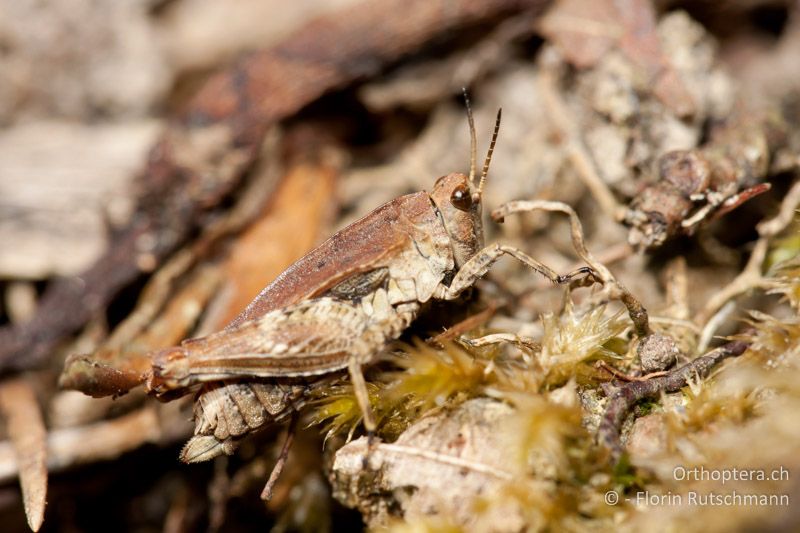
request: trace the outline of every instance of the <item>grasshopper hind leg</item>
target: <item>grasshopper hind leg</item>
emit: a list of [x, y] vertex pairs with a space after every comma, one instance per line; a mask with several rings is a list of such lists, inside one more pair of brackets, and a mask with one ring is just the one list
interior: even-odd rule
[[180, 346], [154, 354], [151, 374], [147, 384], [149, 391], [159, 396], [182, 394], [196, 384], [233, 379], [262, 379], [319, 376], [346, 369], [350, 358], [368, 361], [388, 340], [399, 335], [398, 327], [406, 327], [408, 320], [404, 314], [392, 308], [386, 317], [373, 318], [360, 304], [329, 297], [323, 297], [297, 303], [208, 336], [184, 341]]

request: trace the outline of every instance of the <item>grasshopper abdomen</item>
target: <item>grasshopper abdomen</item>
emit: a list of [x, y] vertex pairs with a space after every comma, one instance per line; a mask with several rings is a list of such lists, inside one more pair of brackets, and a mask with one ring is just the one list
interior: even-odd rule
[[180, 457], [182, 461], [189, 463], [204, 461], [220, 455], [233, 453], [242, 437], [251, 432], [257, 430], [266, 424], [279, 423], [287, 419], [304, 405], [307, 395], [308, 385], [301, 383], [264, 383], [253, 382], [249, 383], [208, 384], [200, 391], [194, 406], [195, 427], [193, 436], [182, 449]]

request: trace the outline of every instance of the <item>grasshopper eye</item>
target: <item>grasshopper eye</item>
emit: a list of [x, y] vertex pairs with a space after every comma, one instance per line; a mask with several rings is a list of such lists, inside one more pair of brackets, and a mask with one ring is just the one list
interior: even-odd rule
[[461, 185], [455, 189], [451, 195], [450, 200], [453, 205], [458, 209], [463, 211], [467, 211], [471, 208], [472, 204], [472, 198], [469, 192], [465, 186]]

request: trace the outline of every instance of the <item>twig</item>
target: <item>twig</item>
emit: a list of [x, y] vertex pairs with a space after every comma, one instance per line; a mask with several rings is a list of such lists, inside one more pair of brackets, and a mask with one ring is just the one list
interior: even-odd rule
[[[147, 442], [154, 442], [162, 439], [161, 423], [153, 406], [149, 406], [112, 420], [79, 427], [54, 430], [47, 435], [47, 470], [52, 473], [63, 470], [74, 465], [114, 458]], [[20, 470], [11, 443], [0, 441], [0, 483], [15, 478]], [[170, 435], [169, 438], [178, 438], [184, 435]], [[170, 424], [179, 425], [176, 420]], [[170, 431], [176, 430], [171, 426]]]
[[227, 511], [227, 505], [231, 496], [230, 491], [231, 479], [227, 472], [228, 462], [227, 456], [216, 457], [213, 466], [214, 473], [210, 483], [207, 485], [207, 493], [209, 504], [207, 513], [208, 517], [208, 533], [215, 533], [219, 532], [224, 524]]
[[764, 277], [761, 270], [768, 251], [770, 239], [779, 233], [788, 226], [792, 219], [792, 215], [800, 203], [800, 181], [797, 181], [784, 198], [778, 215], [769, 220], [761, 222], [757, 227], [759, 237], [744, 269], [732, 282], [713, 295], [696, 315], [694, 320], [697, 324], [704, 325], [730, 300], [754, 288], [770, 288], [774, 282]]
[[163, 523], [162, 530], [163, 533], [184, 533], [188, 528], [187, 517], [191, 501], [189, 492], [184, 482], [179, 486], [171, 500]]
[[787, 193], [784, 197], [777, 215], [771, 219], [758, 224], [757, 229], [761, 237], [773, 237], [785, 229], [792, 221], [796, 213], [797, 208], [800, 203], [800, 180], [798, 180]]
[[613, 463], [617, 463], [623, 454], [623, 447], [620, 441], [620, 429], [629, 411], [635, 404], [644, 399], [656, 397], [661, 393], [676, 392], [686, 385], [688, 380], [696, 376], [701, 378], [707, 376], [712, 368], [721, 361], [727, 358], [741, 355], [749, 346], [748, 342], [736, 340], [728, 343], [670, 372], [666, 375], [643, 381], [634, 381], [623, 386], [612, 395], [610, 399], [598, 429], [598, 442], [607, 448], [610, 453], [610, 458]]
[[666, 313], [667, 317], [688, 322], [690, 314], [689, 307], [689, 292], [687, 266], [686, 259], [682, 256], [678, 256], [669, 262], [664, 271], [665, 282], [665, 290], [667, 302]]
[[714, 314], [730, 300], [754, 288], [767, 288], [771, 284], [762, 276], [761, 267], [765, 259], [770, 241], [766, 238], [760, 238], [757, 242], [744, 269], [733, 281], [712, 295], [695, 317], [695, 322], [702, 325], [707, 324]]
[[444, 342], [450, 341], [463, 334], [475, 328], [489, 320], [494, 314], [498, 308], [497, 304], [493, 302], [489, 302], [488, 307], [481, 311], [468, 317], [448, 328], [443, 332], [427, 340], [427, 343], [435, 346], [442, 347]]
[[483, 336], [478, 338], [463, 341], [470, 346], [475, 347], [480, 347], [503, 343], [509, 343], [523, 349], [532, 350], [536, 351], [541, 350], [541, 344], [532, 338], [510, 333], [497, 333]]
[[697, 348], [697, 352], [703, 353], [707, 348], [716, 332], [730, 317], [736, 309], [735, 302], [729, 301], [707, 322], [700, 335]]
[[654, 372], [641, 376], [635, 376], [624, 373], [605, 362], [606, 361], [598, 360], [595, 365], [596, 367], [605, 371], [617, 378], [623, 381], [630, 382], [646, 381], [654, 378], [663, 376], [669, 373], [668, 371], [660, 371]]

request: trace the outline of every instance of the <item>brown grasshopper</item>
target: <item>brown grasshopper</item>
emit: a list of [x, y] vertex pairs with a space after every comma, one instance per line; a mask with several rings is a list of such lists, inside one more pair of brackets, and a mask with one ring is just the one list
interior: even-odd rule
[[[208, 336], [184, 341], [182, 345], [156, 353], [146, 388], [160, 398], [184, 394], [197, 384], [206, 384], [195, 404], [196, 432], [181, 456], [186, 461], [199, 461], [232, 451], [239, 436], [292, 412], [303, 396], [303, 388], [332, 373], [348, 369], [367, 432], [372, 435], [376, 425], [370, 408], [362, 367], [373, 362], [389, 343], [399, 337], [430, 299], [453, 300], [482, 277], [501, 256], [508, 254], [557, 283], [565, 283], [580, 275], [594, 276], [588, 266], [561, 276], [516, 248], [499, 244], [484, 247], [482, 216], [482, 193], [499, 129], [501, 114], [498, 110], [494, 132], [479, 180], [476, 180], [476, 132], [468, 99], [467, 108], [471, 139], [470, 176], [455, 172], [437, 179], [431, 192], [416, 192], [388, 202], [336, 234], [291, 266], [261, 292], [225, 330]], [[306, 384], [292, 384], [291, 379], [306, 378]]]

